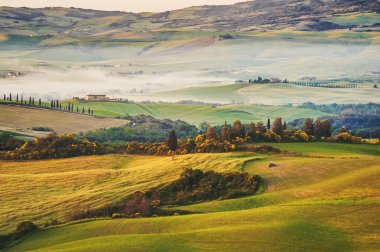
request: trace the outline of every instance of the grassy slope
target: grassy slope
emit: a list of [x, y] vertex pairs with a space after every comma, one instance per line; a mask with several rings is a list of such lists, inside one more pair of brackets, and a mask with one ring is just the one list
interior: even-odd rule
[[[9, 231], [17, 224], [12, 219], [23, 220], [34, 219], [40, 224], [52, 219], [64, 220], [71, 215], [77, 213], [78, 209], [95, 208], [120, 201], [124, 197], [138, 190], [143, 191], [155, 186], [172, 181], [178, 177], [184, 167], [190, 167], [208, 169], [215, 169], [221, 171], [239, 169], [244, 161], [252, 158], [252, 156], [239, 156], [227, 154], [203, 155], [179, 156], [175, 162], [168, 162], [171, 157], [137, 156], [94, 156], [55, 160], [28, 162], [0, 162], [0, 191], [3, 199], [7, 199], [5, 204], [1, 203], [0, 212], [0, 232]], [[13, 209], [19, 209], [15, 213]], [[9, 190], [12, 186], [13, 190]]]
[[358, 13], [360, 14], [348, 15], [343, 15], [337, 16], [330, 18], [324, 20], [340, 25], [352, 26], [359, 25], [359, 26], [364, 25], [369, 25], [369, 26], [379, 22], [380, 16], [379, 14], [375, 13]]
[[60, 111], [56, 111], [41, 109], [29, 108], [14, 106], [0, 105], [0, 127], [8, 130], [14, 128], [21, 128], [26, 134], [37, 135], [42, 132], [30, 132], [29, 128], [36, 127], [48, 127], [60, 133], [72, 132], [74, 133], [97, 129], [107, 127], [105, 128], [120, 126], [126, 124], [125, 120], [105, 118], [95, 118], [97, 117], [68, 113]]
[[[234, 250], [249, 251], [255, 250], [272, 251], [327, 251], [376, 250], [380, 244], [380, 236], [378, 213], [380, 209], [380, 190], [379, 185], [380, 175], [379, 157], [370, 154], [378, 153], [379, 146], [330, 144], [279, 144], [281, 149], [301, 153], [305, 150], [309, 157], [289, 155], [283, 155], [246, 162], [244, 168], [248, 172], [262, 175], [266, 181], [265, 192], [256, 196], [232, 200], [218, 201], [190, 206], [181, 208], [196, 210], [205, 213], [195, 215], [160, 218], [109, 220], [100, 220], [43, 229], [32, 234], [19, 244], [13, 247], [12, 251], [40, 249], [44, 251], [119, 251], [143, 249], [149, 251], [179, 251], [209, 250], [228, 251]], [[222, 160], [212, 163], [218, 155], [205, 157], [211, 163], [195, 161], [200, 155], [180, 157], [192, 160], [200, 166], [212, 168], [224, 167]], [[270, 170], [266, 166], [269, 160], [274, 160], [279, 166]], [[231, 156], [235, 162], [247, 160], [247, 157]], [[224, 169], [232, 169], [233, 165]]]
[[339, 89], [305, 87], [288, 84], [234, 84], [232, 85], [215, 86], [205, 87], [196, 87], [176, 90], [159, 94], [163, 97], [166, 95], [175, 99], [185, 99], [199, 100], [207, 102], [225, 102], [230, 103], [233, 101], [240, 103], [264, 104], [285, 105], [290, 103], [295, 104], [303, 103], [305, 101], [324, 104], [330, 103], [333, 101], [337, 103], [357, 103], [376, 102], [380, 97], [380, 92], [372, 88], [372, 85], [367, 86], [363, 85], [359, 88], [353, 89]]
[[89, 105], [94, 110], [96, 115], [113, 117], [115, 116], [136, 115], [140, 114], [151, 115], [157, 118], [166, 118], [175, 120], [180, 119], [193, 124], [198, 125], [201, 121], [206, 121], [214, 125], [220, 125], [224, 123], [224, 121], [231, 122], [238, 119], [245, 123], [261, 120], [265, 122], [267, 118], [279, 117], [281, 116], [284, 120], [288, 120], [310, 116], [313, 117], [320, 117], [328, 114], [313, 110], [308, 109], [253, 105], [233, 105], [219, 106], [215, 108], [205, 105], [190, 105], [168, 104], [144, 104], [124, 103], [102, 102], [93, 102], [91, 103], [75, 103], [80, 107], [85, 106], [86, 109]]

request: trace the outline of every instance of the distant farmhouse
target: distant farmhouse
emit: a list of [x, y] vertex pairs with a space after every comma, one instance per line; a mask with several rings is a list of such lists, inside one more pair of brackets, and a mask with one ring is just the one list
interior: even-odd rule
[[93, 101], [104, 102], [109, 100], [109, 98], [105, 95], [97, 95], [89, 94], [85, 96], [84, 99], [86, 101]]

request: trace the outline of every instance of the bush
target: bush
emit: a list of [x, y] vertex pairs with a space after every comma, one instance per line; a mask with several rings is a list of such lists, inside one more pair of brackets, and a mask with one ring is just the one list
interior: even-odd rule
[[56, 158], [73, 157], [77, 156], [86, 155], [100, 154], [101, 152], [98, 145], [94, 142], [91, 142], [86, 139], [79, 139], [74, 137], [70, 134], [64, 135], [50, 134], [50, 135], [27, 142], [23, 145], [14, 151], [6, 153], [4, 158], [10, 160], [30, 160], [45, 159]]
[[344, 132], [339, 134], [335, 137], [337, 142], [350, 143], [358, 143], [362, 142], [362, 139], [359, 137], [353, 136], [346, 132]]
[[7, 132], [0, 131], [0, 151], [2, 150], [9, 151], [14, 150], [17, 148], [21, 147], [24, 143], [25, 142], [21, 140], [14, 137], [11, 133]]
[[39, 228], [32, 222], [30, 221], [25, 221], [20, 223], [19, 223], [16, 229], [16, 233], [15, 233], [17, 237], [22, 236], [31, 232]]
[[159, 189], [154, 193], [150, 192], [146, 195], [156, 195], [159, 199], [161, 204], [165, 205], [170, 204], [188, 204], [210, 200], [233, 198], [254, 194], [257, 190], [260, 182], [260, 176], [251, 176], [246, 173], [233, 172], [229, 173], [219, 173], [212, 171], [203, 172], [203, 171], [196, 169], [185, 169], [178, 180], [175, 181], [170, 184]]
[[32, 127], [32, 130], [36, 131], [47, 132], [52, 132], [54, 131], [50, 128], [46, 127]]

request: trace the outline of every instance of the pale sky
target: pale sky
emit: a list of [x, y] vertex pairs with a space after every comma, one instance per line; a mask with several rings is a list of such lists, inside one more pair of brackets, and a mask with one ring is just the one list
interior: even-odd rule
[[216, 5], [231, 4], [244, 1], [246, 0], [0, 0], [0, 6], [25, 7], [39, 8], [40, 7], [54, 7], [58, 6], [65, 7], [73, 7], [103, 10], [111, 10], [133, 12], [142, 12], [146, 11], [153, 12], [159, 12], [169, 10], [178, 9], [186, 7], [202, 5]]

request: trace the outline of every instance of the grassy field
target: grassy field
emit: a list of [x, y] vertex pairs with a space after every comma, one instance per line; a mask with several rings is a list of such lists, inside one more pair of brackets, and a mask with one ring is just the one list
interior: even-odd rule
[[59, 133], [65, 133], [69, 132], [74, 133], [84, 132], [101, 128], [106, 128], [120, 126], [126, 124], [125, 120], [106, 118], [100, 118], [78, 114], [68, 113], [60, 111], [54, 111], [45, 109], [29, 108], [16, 106], [0, 105], [0, 129], [10, 131], [16, 131], [27, 135], [40, 136], [47, 133], [33, 131], [31, 128], [36, 127], [47, 127], [54, 130]]
[[359, 13], [361, 14], [349, 15], [341, 15], [326, 19], [325, 20], [339, 25], [352, 26], [358, 25], [361, 26], [365, 25], [369, 25], [369, 26], [379, 22], [380, 16], [378, 13]]
[[[35, 220], [40, 224], [52, 219], [64, 220], [80, 209], [96, 208], [119, 201], [129, 194], [139, 190], [143, 191], [163, 183], [167, 183], [177, 178], [184, 168], [190, 167], [223, 171], [239, 169], [244, 161], [254, 158], [250, 155], [210, 154], [196, 155], [180, 156], [173, 162], [169, 162], [171, 157], [137, 156], [95, 156], [32, 162], [0, 162], [0, 189], [3, 199], [7, 199], [6, 204], [2, 204], [0, 210], [0, 232], [12, 230], [15, 224], [12, 220], [24, 220], [31, 219]], [[15, 213], [12, 209], [20, 209]], [[9, 190], [10, 186], [14, 190]]]
[[[380, 170], [379, 146], [318, 143], [292, 144], [277, 144], [277, 147], [292, 153], [273, 156], [241, 154], [205, 154], [181, 156], [175, 162], [169, 162], [167, 157], [112, 156], [100, 157], [91, 157], [23, 163], [23, 167], [13, 162], [0, 163], [1, 192], [7, 200], [1, 209], [3, 217], [1, 231], [12, 230], [15, 220], [31, 219], [40, 223], [53, 217], [63, 216], [78, 206], [84, 208], [118, 200], [124, 195], [175, 179], [184, 166], [222, 171], [242, 169], [252, 174], [260, 174], [265, 180], [262, 192], [258, 195], [239, 199], [219, 201], [180, 207], [202, 213], [193, 215], [139, 219], [101, 219], [61, 225], [56, 227], [44, 228], [29, 235], [12, 247], [9, 251], [119, 251], [132, 250], [155, 251], [236, 251], [376, 251], [380, 245], [379, 213], [380, 209]], [[266, 167], [271, 159], [279, 166], [270, 169]], [[8, 192], [9, 183], [13, 184], [14, 192]], [[15, 213], [11, 210], [24, 206]]]
[[232, 85], [202, 87], [196, 87], [176, 90], [157, 94], [158, 96], [175, 98], [178, 100], [184, 100], [188, 99], [197, 100], [208, 102], [222, 102], [231, 103], [234, 101], [238, 103], [265, 104], [277, 105], [296, 104], [300, 104], [306, 101], [319, 104], [340, 103], [360, 103], [375, 102], [380, 99], [380, 91], [371, 87], [374, 85], [362, 85], [358, 88], [347, 89], [341, 88], [326, 88], [306, 87], [287, 84], [234, 84]]
[[238, 119], [245, 123], [249, 123], [253, 121], [266, 121], [268, 118], [281, 117], [285, 120], [289, 120], [306, 117], [308, 116], [315, 117], [327, 116], [328, 114], [314, 110], [301, 108], [280, 107], [259, 105], [242, 105], [238, 104], [213, 107], [209, 105], [191, 105], [169, 104], [145, 104], [127, 103], [105, 102], [99, 102], [79, 103], [77, 102], [73, 105], [81, 107], [86, 107], [90, 106], [94, 111], [96, 115], [101, 116], [115, 117], [120, 116], [144, 114], [163, 119], [182, 120], [192, 124], [198, 125], [201, 122], [205, 121], [213, 125], [221, 125], [226, 121], [231, 123]]

